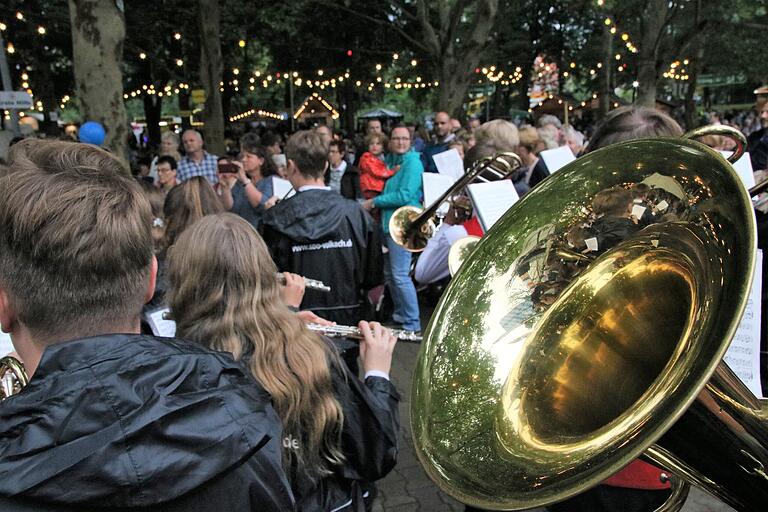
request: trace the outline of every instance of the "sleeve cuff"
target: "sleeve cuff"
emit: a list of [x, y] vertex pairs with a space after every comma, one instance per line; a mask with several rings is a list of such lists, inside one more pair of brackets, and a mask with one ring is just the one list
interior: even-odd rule
[[364, 380], [369, 378], [370, 377], [380, 377], [385, 379], [388, 381], [390, 380], [388, 374], [382, 371], [376, 370], [370, 370], [365, 373]]

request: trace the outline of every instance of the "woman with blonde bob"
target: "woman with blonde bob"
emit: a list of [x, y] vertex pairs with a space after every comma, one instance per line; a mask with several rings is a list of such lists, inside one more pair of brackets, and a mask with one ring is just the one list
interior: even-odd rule
[[169, 288], [166, 298], [177, 327], [177, 336], [198, 342], [215, 350], [230, 352], [247, 366], [255, 378], [270, 394], [275, 408], [283, 423], [283, 463], [295, 496], [298, 510], [327, 511], [362, 510], [364, 499], [361, 484], [384, 477], [395, 464], [399, 423], [398, 406], [399, 396], [388, 376], [395, 339], [390, 332], [376, 323], [359, 322], [363, 336], [360, 351], [366, 377], [364, 383], [348, 372], [330, 341], [311, 331], [281, 300], [275, 266], [262, 239], [248, 222], [232, 214], [224, 213], [204, 217], [181, 234], [169, 252]]

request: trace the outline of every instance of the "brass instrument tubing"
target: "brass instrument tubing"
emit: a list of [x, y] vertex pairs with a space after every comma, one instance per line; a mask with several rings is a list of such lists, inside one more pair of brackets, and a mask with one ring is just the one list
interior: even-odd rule
[[[482, 162], [467, 172], [427, 208], [416, 217], [405, 230], [405, 239], [417, 232], [426, 221], [432, 218], [441, 205], [447, 198], [463, 188], [479, 176], [487, 169], [491, 168], [504, 179], [521, 166], [521, 162], [517, 155], [510, 153], [501, 153], [493, 158]], [[492, 166], [499, 162], [504, 162], [500, 164], [506, 167], [502, 173]], [[507, 157], [513, 159], [513, 163], [508, 162], [500, 157]]]

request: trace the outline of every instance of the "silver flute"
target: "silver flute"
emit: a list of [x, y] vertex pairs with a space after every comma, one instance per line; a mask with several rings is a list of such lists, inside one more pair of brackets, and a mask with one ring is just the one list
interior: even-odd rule
[[[331, 287], [327, 285], [320, 281], [311, 279], [304, 277], [306, 289], [311, 289], [324, 292], [331, 292]], [[278, 272], [276, 275], [279, 283], [285, 285], [286, 281], [284, 274]]]
[[[351, 326], [336, 325], [328, 326], [317, 324], [307, 324], [307, 327], [312, 331], [320, 333], [332, 338], [338, 338], [342, 337], [354, 339], [363, 339], [363, 335], [359, 328]], [[406, 330], [390, 329], [393, 335], [400, 341], [405, 342], [419, 343], [423, 340], [421, 335], [413, 331]]]

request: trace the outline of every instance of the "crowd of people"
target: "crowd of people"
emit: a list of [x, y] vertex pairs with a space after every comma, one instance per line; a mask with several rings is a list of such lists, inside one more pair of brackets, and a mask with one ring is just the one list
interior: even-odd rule
[[[284, 141], [272, 132], [242, 134], [232, 155], [209, 154], [202, 134], [194, 129], [164, 132], [156, 155], [137, 166], [134, 178], [125, 175], [118, 159], [94, 145], [30, 139], [15, 143], [0, 177], [0, 321], [32, 379], [23, 393], [5, 401], [0, 433], [6, 441], [0, 449], [0, 503], [2, 510], [76, 510], [93, 506], [131, 509], [204, 510], [212, 503], [225, 510], [370, 510], [376, 494], [375, 483], [396, 465], [399, 396], [389, 377], [395, 341], [391, 328], [421, 333], [423, 318], [417, 288], [449, 279], [448, 253], [453, 243], [467, 235], [484, 235], [477, 217], [463, 218], [453, 206], [418, 259], [392, 236], [390, 221], [398, 207], [423, 205], [423, 173], [438, 172], [435, 156], [455, 148], [465, 167], [500, 152], [517, 152], [523, 164], [511, 177], [518, 195], [524, 196], [550, 176], [540, 151], [567, 145], [576, 156], [622, 140], [682, 134], [673, 119], [652, 109], [626, 107], [613, 111], [588, 137], [549, 114], [520, 127], [506, 120], [459, 122], [444, 111], [435, 113], [432, 137], [405, 123], [384, 130], [381, 120], [371, 119], [358, 138], [346, 137], [324, 125], [294, 133]], [[595, 197], [589, 217], [569, 232], [569, 249], [592, 258], [664, 215], [674, 215], [674, 198], [643, 187], [607, 189]], [[665, 500], [669, 486], [659, 480], [660, 470], [638, 460], [607, 483], [552, 510], [649, 510]], [[754, 170], [766, 169], [768, 106], [757, 110], [763, 127], [749, 136]], [[147, 310], [164, 305], [176, 327], [176, 339], [160, 338], [145, 321]], [[307, 326], [335, 324], [358, 327], [362, 341], [326, 338]], [[330, 292], [306, 288], [305, 279], [324, 282]], [[380, 310], [382, 296], [391, 298], [392, 313]], [[642, 204], [649, 217], [633, 215], [633, 205]], [[291, 193], [278, 193], [287, 182]]]

